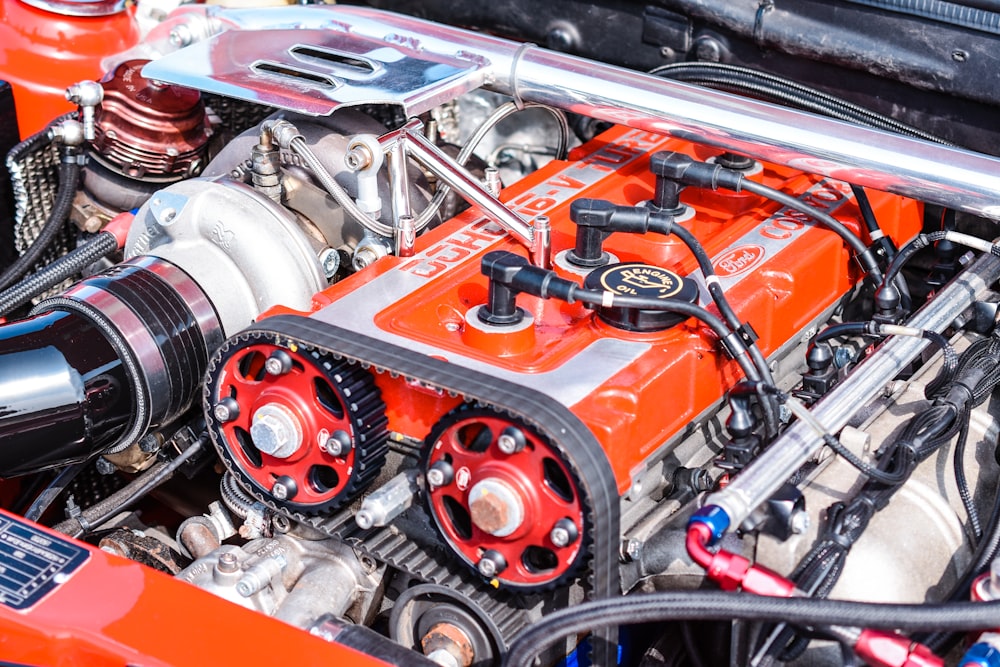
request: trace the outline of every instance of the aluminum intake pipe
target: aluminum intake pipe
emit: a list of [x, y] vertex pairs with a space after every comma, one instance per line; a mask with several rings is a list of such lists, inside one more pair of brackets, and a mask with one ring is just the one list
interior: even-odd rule
[[[463, 78], [464, 88], [478, 83], [522, 101], [546, 104], [605, 121], [679, 137], [872, 188], [1000, 220], [1000, 160], [990, 156], [834, 120], [730, 94], [697, 87], [513, 41], [378, 10], [340, 5], [188, 12], [186, 20], [236, 30], [254, 31], [237, 50], [228, 42], [225, 54], [208, 44], [210, 64], [205, 65], [204, 46], [197, 57], [182, 50], [149, 64], [143, 72], [147, 77], [202, 90], [240, 97], [242, 92], [232, 77], [224, 86], [217, 79], [222, 67], [238, 67], [245, 62], [248, 84], [262, 79], [248, 69], [273, 53], [268, 36], [256, 31], [280, 31], [308, 30], [310, 39], [335, 39], [340, 50], [353, 38], [370, 51], [374, 41], [415, 58], [433, 55], [476, 68], [475, 83]], [[455, 96], [464, 90], [455, 82], [449, 91]], [[243, 60], [232, 61], [233, 53], [239, 51]], [[249, 84], [244, 91], [253, 99], [253, 89]]]

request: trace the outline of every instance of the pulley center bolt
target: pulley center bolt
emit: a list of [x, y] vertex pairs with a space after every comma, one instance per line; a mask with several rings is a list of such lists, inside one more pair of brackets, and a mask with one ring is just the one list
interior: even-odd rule
[[298, 451], [303, 443], [302, 429], [297, 418], [292, 411], [282, 405], [275, 403], [269, 403], [260, 407], [253, 415], [250, 432], [254, 444], [261, 452], [277, 458], [288, 458]]
[[471, 520], [479, 529], [496, 537], [506, 537], [515, 532], [524, 522], [524, 507], [520, 496], [507, 482], [494, 478], [486, 478], [476, 483], [469, 491], [468, 498]]
[[460, 627], [454, 623], [445, 621], [433, 625], [420, 640], [421, 647], [425, 655], [431, 660], [443, 666], [452, 667], [470, 667], [476, 659], [474, 644], [466, 632]]

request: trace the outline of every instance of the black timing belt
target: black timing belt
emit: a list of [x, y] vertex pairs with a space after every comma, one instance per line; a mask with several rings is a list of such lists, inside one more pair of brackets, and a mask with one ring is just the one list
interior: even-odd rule
[[[591, 528], [590, 557], [586, 586], [589, 597], [597, 600], [621, 596], [618, 562], [620, 534], [619, 518], [620, 507], [616, 481], [603, 449], [589, 429], [568, 409], [551, 397], [536, 390], [440, 360], [307, 317], [295, 315], [280, 315], [266, 319], [241, 333], [247, 335], [262, 334], [281, 346], [299, 345], [370, 368], [375, 373], [386, 372], [414, 380], [474, 402], [508, 412], [529, 423], [547, 437], [570, 466], [584, 498], [585, 511]], [[613, 666], [617, 663], [617, 628], [596, 630], [591, 638], [593, 664]]]

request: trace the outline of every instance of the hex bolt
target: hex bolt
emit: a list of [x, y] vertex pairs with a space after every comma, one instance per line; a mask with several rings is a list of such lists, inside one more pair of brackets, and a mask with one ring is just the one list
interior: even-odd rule
[[360, 509], [355, 515], [355, 521], [358, 526], [359, 527], [364, 530], [369, 530], [375, 526], [377, 518], [371, 510]]
[[237, 593], [243, 597], [249, 597], [260, 590], [254, 588], [257, 583], [256, 580], [248, 580], [245, 578], [239, 581], [236, 586]]
[[708, 36], [701, 36], [696, 39], [694, 45], [695, 54], [697, 61], [718, 63], [722, 61], [724, 54], [725, 48], [718, 40]]
[[235, 554], [231, 552], [223, 552], [219, 557], [215, 568], [221, 573], [226, 574], [236, 573], [239, 569], [239, 565], [238, 560]]
[[271, 517], [271, 522], [274, 532], [279, 533], [286, 533], [290, 531], [292, 527], [291, 521], [286, 517], [280, 514], [276, 514]]
[[574, 46], [574, 40], [573, 36], [569, 30], [563, 27], [557, 27], [548, 32], [546, 36], [546, 46], [553, 50], [562, 51], [566, 51], [570, 49]]
[[266, 373], [272, 376], [280, 376], [286, 374], [292, 370], [293, 366], [293, 360], [290, 354], [283, 350], [274, 350], [266, 360], [264, 365]]
[[427, 659], [443, 667], [461, 667], [461, 665], [452, 653], [443, 648], [438, 648], [427, 655]]
[[800, 535], [805, 533], [808, 531], [810, 524], [810, 518], [808, 512], [804, 510], [800, 510], [793, 513], [789, 521], [789, 528], [791, 533]]
[[509, 426], [503, 430], [497, 439], [497, 445], [501, 452], [508, 455], [514, 454], [523, 450], [526, 445], [526, 439], [523, 432], [519, 429], [513, 426]]
[[360, 270], [369, 266], [379, 259], [380, 259], [379, 255], [371, 249], [366, 247], [366, 248], [357, 249], [353, 258], [352, 264], [356, 270]]
[[161, 224], [165, 226], [172, 222], [176, 217], [177, 213], [175, 209], [170, 207], [166, 207], [159, 212], [158, 220]]
[[168, 40], [171, 45], [177, 48], [181, 48], [190, 45], [194, 40], [194, 36], [188, 26], [184, 24], [180, 24], [172, 29], [169, 33]]
[[290, 500], [294, 498], [297, 492], [297, 485], [294, 479], [288, 476], [282, 476], [277, 479], [272, 487], [271, 492], [274, 497], [279, 500]]
[[626, 563], [638, 561], [640, 559], [642, 550], [642, 542], [633, 538], [622, 541], [621, 547], [620, 558], [621, 562]]
[[507, 564], [506, 560], [502, 554], [495, 550], [490, 549], [485, 551], [477, 565], [477, 569], [481, 575], [488, 578], [492, 578], [501, 573], [507, 568]]
[[142, 437], [139, 441], [139, 449], [143, 452], [150, 453], [159, 451], [162, 446], [162, 442], [160, 437], [158, 437], [156, 433], [151, 433]]
[[579, 531], [575, 523], [566, 517], [557, 521], [550, 532], [550, 539], [555, 546], [559, 548], [564, 548], [574, 543], [579, 537]]
[[342, 458], [347, 456], [352, 449], [353, 445], [351, 437], [345, 430], [336, 430], [330, 435], [325, 444], [325, 448], [328, 453], [333, 456]]
[[416, 481], [417, 473], [416, 469], [409, 469], [400, 473], [381, 486], [370, 493], [363, 501], [355, 516], [355, 521], [359, 527], [366, 530], [378, 526], [385, 526], [411, 506], [418, 492], [419, 488]]
[[219, 422], [226, 423], [230, 422], [238, 418], [240, 414], [240, 407], [237, 401], [231, 397], [225, 397], [213, 406], [213, 415]]
[[525, 523], [525, 503], [519, 491], [504, 480], [493, 477], [487, 477], [475, 483], [469, 490], [467, 498], [469, 515], [473, 525], [485, 532], [497, 537], [506, 537], [512, 535]]
[[374, 158], [369, 148], [364, 144], [359, 142], [350, 146], [350, 150], [345, 155], [345, 164], [350, 171], [358, 171], [367, 168], [372, 162]]
[[454, 470], [450, 463], [444, 460], [439, 460], [430, 466], [426, 474], [426, 479], [427, 483], [432, 489], [450, 485], [454, 479]]
[[336, 274], [340, 268], [341, 262], [341, 257], [337, 250], [330, 248], [326, 248], [319, 253], [318, 258], [322, 267], [325, 275], [327, 279], [332, 279]]
[[259, 407], [253, 414], [250, 429], [250, 434], [254, 444], [261, 452], [277, 458], [288, 459], [301, 449], [304, 443], [302, 427], [298, 416], [291, 409], [277, 402], [272, 402]]

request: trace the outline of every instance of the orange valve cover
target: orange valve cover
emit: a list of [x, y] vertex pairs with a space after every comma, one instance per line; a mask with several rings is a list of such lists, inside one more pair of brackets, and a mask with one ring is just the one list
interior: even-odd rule
[[[312, 318], [352, 329], [364, 335], [541, 391], [568, 407], [591, 429], [605, 450], [622, 494], [652, 455], [663, 455], [673, 439], [719, 402], [727, 390], [742, 378], [739, 367], [725, 356], [713, 332], [692, 318], [665, 328], [612, 325], [583, 306], [519, 295], [516, 302], [529, 316], [521, 326], [498, 330], [482, 325], [471, 311], [486, 303], [488, 283], [479, 270], [483, 254], [493, 250], [527, 251], [475, 207], [418, 238], [416, 255], [408, 258], [389, 257], [316, 295]], [[790, 341], [799, 342], [804, 332], [860, 281], [861, 273], [841, 238], [803, 215], [748, 193], [710, 192], [687, 188], [680, 197], [694, 212], [683, 224], [705, 247], [735, 312], [758, 333], [761, 350], [769, 356]], [[501, 199], [526, 220], [545, 214], [551, 221], [553, 254], [557, 259], [574, 246], [575, 228], [569, 217], [569, 204], [578, 197], [605, 199], [619, 205], [639, 205], [652, 198], [654, 180], [648, 168], [650, 154], [660, 150], [680, 151], [704, 161], [719, 151], [642, 131], [618, 126], [574, 152], [569, 161], [556, 161], [502, 192]], [[462, 401], [388, 374], [375, 376], [388, 410], [389, 431], [422, 441], [441, 417]], [[620, 234], [610, 235], [603, 247], [617, 262], [642, 264], [672, 272], [697, 288], [695, 299], [712, 310], [701, 275], [688, 248], [672, 236]], [[860, 215], [848, 184], [765, 163], [756, 178], [834, 216], [858, 234]], [[914, 201], [872, 191], [871, 202], [884, 231], [900, 244], [920, 231], [921, 207]], [[559, 275], [582, 282], [585, 278], [557, 260]]]

